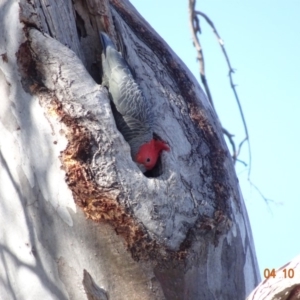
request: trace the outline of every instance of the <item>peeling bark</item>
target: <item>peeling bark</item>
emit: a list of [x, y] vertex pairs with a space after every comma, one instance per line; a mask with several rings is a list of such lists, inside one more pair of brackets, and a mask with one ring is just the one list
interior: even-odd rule
[[[21, 244], [31, 249], [31, 261], [36, 267], [27, 266], [31, 277], [36, 276], [43, 284], [32, 291], [33, 299], [41, 299], [49, 294], [54, 299], [159, 299], [244, 299], [259, 281], [258, 269], [250, 226], [231, 158], [223, 138], [219, 121], [194, 77], [169, 47], [131, 5], [128, 1], [105, 0], [57, 1], [26, 0], [0, 6], [0, 14], [8, 16], [7, 11], [19, 12], [19, 23], [0, 34], [0, 84], [5, 99], [0, 116], [0, 130], [1, 142], [7, 136], [11, 137], [9, 141], [1, 144], [1, 162], [7, 188], [1, 188], [0, 196], [4, 203], [8, 203], [13, 192], [23, 217], [15, 225], [11, 232], [26, 227]], [[143, 175], [131, 159], [129, 147], [115, 125], [106, 89], [101, 86], [100, 40], [98, 35], [100, 30], [108, 32], [134, 72], [136, 79], [155, 112], [155, 133], [170, 144], [171, 152], [162, 154], [159, 169], [150, 174]], [[5, 254], [2, 267], [8, 274], [1, 294], [28, 296], [20, 283], [11, 283], [19, 268], [11, 267], [13, 259]], [[8, 43], [9, 30], [18, 32], [18, 37], [13, 45]], [[3, 242], [4, 253], [13, 253], [10, 243]], [[24, 260], [26, 249], [15, 255], [15, 259]], [[12, 146], [16, 160], [12, 159], [9, 150]], [[13, 222], [9, 214], [4, 219], [8, 222]], [[1, 26], [7, 26], [4, 17]], [[22, 241], [28, 235], [29, 242]]]
[[266, 277], [252, 292], [247, 298], [247, 300], [261, 300], [270, 299], [291, 300], [295, 300], [300, 299], [300, 288], [299, 277], [300, 255], [277, 270], [273, 269], [266, 269], [264, 272]]

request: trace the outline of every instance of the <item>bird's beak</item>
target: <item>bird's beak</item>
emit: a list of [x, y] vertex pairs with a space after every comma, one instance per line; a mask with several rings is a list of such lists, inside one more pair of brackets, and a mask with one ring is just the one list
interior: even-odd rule
[[147, 171], [147, 170], [143, 164], [136, 163], [139, 168], [143, 174], [144, 173]]

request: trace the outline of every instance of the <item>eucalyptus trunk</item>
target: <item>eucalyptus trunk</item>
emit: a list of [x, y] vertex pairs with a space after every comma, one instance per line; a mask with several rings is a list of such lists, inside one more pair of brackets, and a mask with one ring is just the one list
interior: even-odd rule
[[[0, 291], [2, 299], [144, 299], [244, 299], [260, 280], [250, 225], [231, 158], [223, 138], [220, 123], [201, 88], [184, 64], [127, 0], [86, 0], [76, 1], [0, 0], [0, 163], [1, 236]], [[144, 175], [132, 160], [129, 146], [116, 127], [107, 90], [101, 84], [101, 54], [100, 31], [107, 32], [133, 71], [135, 79], [151, 104], [155, 117], [154, 131], [170, 146], [170, 152], [164, 153], [156, 168]]]

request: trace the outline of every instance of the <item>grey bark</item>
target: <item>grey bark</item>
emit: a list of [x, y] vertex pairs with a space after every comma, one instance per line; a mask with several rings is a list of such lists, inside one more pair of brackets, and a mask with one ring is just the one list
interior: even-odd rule
[[[259, 281], [258, 268], [249, 221], [231, 159], [224, 141], [219, 121], [194, 77], [169, 47], [127, 1], [61, 1], [16, 0], [1, 2], [0, 11], [0, 45], [0, 90], [3, 96], [0, 112], [0, 176], [1, 222], [5, 230], [1, 235], [0, 294], [9, 299], [241, 299], [245, 298]], [[155, 112], [155, 132], [170, 145], [171, 151], [163, 155], [159, 167], [151, 174], [143, 175], [132, 160], [129, 147], [115, 125], [106, 89], [101, 86], [99, 61], [101, 50], [98, 34], [101, 29], [111, 36], [134, 72], [136, 79]]]

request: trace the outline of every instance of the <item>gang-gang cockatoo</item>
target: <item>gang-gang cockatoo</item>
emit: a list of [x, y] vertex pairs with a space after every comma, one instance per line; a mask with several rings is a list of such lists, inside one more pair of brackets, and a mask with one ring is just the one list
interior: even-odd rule
[[100, 35], [103, 47], [102, 60], [103, 75], [102, 84], [108, 88], [110, 98], [112, 101], [112, 108], [118, 130], [122, 133], [125, 139], [130, 144], [132, 158], [138, 165], [142, 172], [150, 170], [155, 166], [162, 151], [169, 151], [168, 145], [163, 141], [153, 138], [153, 114], [150, 104], [144, 96], [140, 88], [134, 79], [126, 62], [119, 52], [116, 50], [115, 46], [107, 34], [101, 32]]

